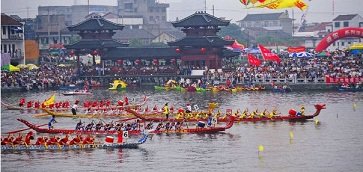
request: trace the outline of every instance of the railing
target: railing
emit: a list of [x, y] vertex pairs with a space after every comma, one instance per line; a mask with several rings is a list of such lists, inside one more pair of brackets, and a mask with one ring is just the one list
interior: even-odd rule
[[[325, 78], [253, 78], [251, 79], [247, 78], [243, 78], [238, 82], [237, 80], [237, 84], [247, 84], [251, 83], [258, 84], [266, 84], [275, 83], [279, 84], [283, 83], [290, 84], [298, 84], [317, 83], [326, 83]], [[218, 79], [214, 79], [214, 80], [220, 83], [224, 83], [226, 82], [226, 78], [222, 77]], [[212, 80], [213, 82], [213, 79], [211, 79]]]
[[22, 40], [23, 39], [23, 35], [9, 35], [9, 39], [18, 40]]

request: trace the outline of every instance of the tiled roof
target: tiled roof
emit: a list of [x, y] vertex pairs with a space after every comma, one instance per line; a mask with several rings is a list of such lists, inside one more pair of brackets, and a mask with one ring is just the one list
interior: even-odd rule
[[119, 24], [114, 23], [105, 19], [101, 17], [94, 17], [83, 21], [83, 22], [78, 23], [78, 24], [67, 27], [70, 31], [91, 30], [122, 30], [124, 26]]
[[187, 27], [210, 26], [226, 26], [228, 25], [230, 21], [228, 20], [224, 20], [211, 15], [205, 12], [197, 12], [179, 21], [172, 22], [173, 26], [176, 27]]
[[257, 21], [274, 20], [279, 20], [280, 16], [284, 13], [266, 13], [264, 14], [249, 14], [242, 20], [240, 21]]
[[18, 21], [11, 17], [7, 15], [2, 13], [1, 16], [1, 25], [5, 25], [16, 26], [22, 26], [22, 24]]
[[121, 31], [116, 31], [116, 33], [113, 37], [114, 39], [121, 40], [139, 39], [151, 39], [155, 38], [155, 36], [149, 32], [144, 29], [132, 29], [126, 28]]
[[124, 47], [128, 45], [129, 44], [126, 44], [119, 42], [115, 40], [96, 40], [92, 39], [88, 40], [87, 39], [83, 39], [75, 43], [70, 45], [68, 45], [64, 46], [68, 49], [94, 49], [107, 48]]
[[333, 19], [333, 21], [341, 21], [350, 20], [354, 18], [354, 17], [358, 15], [356, 14], [352, 14], [348, 15], [340, 15]]
[[188, 46], [201, 47], [205, 46], [212, 47], [222, 47], [226, 45], [230, 45], [234, 42], [232, 41], [228, 41], [221, 38], [217, 36], [207, 36], [205, 37], [186, 37], [181, 39], [174, 42], [169, 42], [168, 44], [171, 46]]

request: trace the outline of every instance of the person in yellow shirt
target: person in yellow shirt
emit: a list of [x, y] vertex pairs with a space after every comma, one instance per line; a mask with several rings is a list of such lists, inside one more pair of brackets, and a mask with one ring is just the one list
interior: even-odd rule
[[166, 116], [167, 121], [169, 118], [169, 110], [168, 103], [165, 103], [164, 108], [163, 106], [163, 111]]

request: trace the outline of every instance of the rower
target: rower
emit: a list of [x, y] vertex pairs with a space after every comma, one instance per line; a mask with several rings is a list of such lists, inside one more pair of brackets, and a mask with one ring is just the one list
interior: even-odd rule
[[161, 121], [156, 128], [155, 130], [158, 131], [162, 128], [163, 128], [163, 123]]
[[60, 145], [67, 145], [67, 143], [69, 139], [68, 133], [67, 135], [58, 142]]
[[82, 128], [84, 131], [84, 127], [82, 121], [80, 120], [76, 125], [75, 130], [80, 130]]
[[298, 113], [298, 116], [301, 116], [299, 115], [304, 116], [305, 108], [303, 104], [300, 109], [300, 113]]
[[48, 123], [48, 127], [49, 129], [53, 129], [52, 123], [57, 123], [57, 121], [55, 119], [55, 115], [52, 115], [52, 116], [49, 122]]
[[213, 121], [212, 113], [208, 113], [207, 124], [210, 128], [212, 125], [212, 119]]
[[25, 102], [25, 98], [21, 98], [19, 102], [19, 107], [20, 107], [24, 106]]

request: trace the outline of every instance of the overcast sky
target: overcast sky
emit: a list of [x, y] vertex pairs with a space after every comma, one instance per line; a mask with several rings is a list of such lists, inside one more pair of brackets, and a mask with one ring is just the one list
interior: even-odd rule
[[[335, 1], [334, 16], [342, 14], [359, 14], [363, 17], [363, 0], [358, 0], [304, 0], [309, 6], [306, 17], [309, 23], [314, 22], [332, 21], [333, 17], [333, 1]], [[88, 0], [10, 0], [1, 0], [1, 13], [16, 14], [22, 17], [35, 17], [37, 14], [37, 6], [63, 5], [71, 5], [75, 4], [80, 5], [86, 5]], [[207, 0], [207, 12], [212, 13], [212, 8], [214, 4], [214, 14], [219, 17], [224, 17], [231, 20], [234, 22], [242, 19], [248, 14], [261, 13], [282, 12], [286, 10], [253, 9], [247, 9], [237, 0]], [[204, 10], [205, 6], [205, 0], [158, 0], [161, 2], [169, 3], [170, 7], [168, 10], [168, 20], [175, 21], [176, 17], [181, 18], [188, 16], [198, 10]], [[91, 5], [117, 5], [117, 0], [89, 0]], [[296, 8], [294, 10], [294, 17], [298, 23], [303, 12]], [[292, 9], [288, 9], [291, 18]]]

